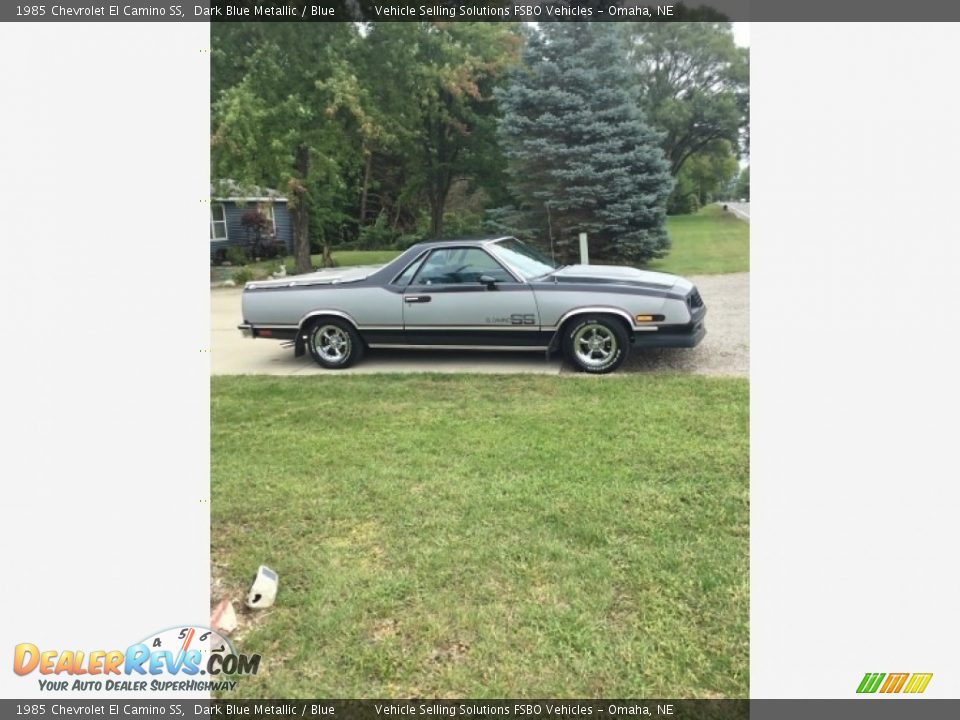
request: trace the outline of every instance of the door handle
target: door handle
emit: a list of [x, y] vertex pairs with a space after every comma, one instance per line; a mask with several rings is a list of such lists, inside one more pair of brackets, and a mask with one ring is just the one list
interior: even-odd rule
[[411, 296], [405, 296], [404, 301], [408, 303], [425, 303], [431, 301], [431, 296], [427, 295], [421, 296], [413, 295]]

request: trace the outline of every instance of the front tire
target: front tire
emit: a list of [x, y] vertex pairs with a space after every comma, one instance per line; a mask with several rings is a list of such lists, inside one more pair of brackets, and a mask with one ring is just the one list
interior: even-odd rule
[[307, 346], [315, 362], [326, 369], [344, 369], [356, 363], [362, 358], [364, 350], [363, 342], [356, 330], [349, 322], [340, 319], [330, 318], [316, 321], [311, 325], [307, 334]]
[[614, 371], [622, 364], [629, 354], [629, 335], [620, 320], [602, 315], [574, 318], [565, 328], [563, 336], [563, 347], [565, 356], [578, 370], [593, 374], [606, 374]]

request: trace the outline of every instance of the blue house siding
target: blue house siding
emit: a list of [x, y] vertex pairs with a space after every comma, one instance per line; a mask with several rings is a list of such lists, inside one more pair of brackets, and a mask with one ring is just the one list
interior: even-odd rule
[[284, 243], [288, 254], [294, 253], [294, 245], [292, 219], [286, 202], [274, 205], [274, 216], [277, 235], [278, 240]]
[[[247, 232], [241, 223], [244, 214], [253, 207], [257, 205], [256, 201], [242, 203], [232, 200], [221, 200], [213, 199], [210, 204], [214, 205], [219, 204], [223, 206], [226, 223], [227, 236], [225, 240], [210, 240], [210, 259], [216, 259], [218, 252], [232, 246], [245, 246], [248, 241]], [[278, 242], [284, 245], [288, 254], [293, 253], [293, 238], [291, 218], [286, 201], [275, 201], [273, 205], [274, 220]]]

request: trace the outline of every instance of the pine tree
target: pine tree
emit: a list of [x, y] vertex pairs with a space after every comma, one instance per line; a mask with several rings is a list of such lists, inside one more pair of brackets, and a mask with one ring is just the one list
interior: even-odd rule
[[504, 115], [497, 129], [507, 156], [511, 187], [519, 205], [493, 214], [494, 224], [545, 247], [551, 244], [559, 261], [576, 261], [579, 232], [589, 233], [591, 261], [640, 263], [665, 255], [670, 243], [664, 227], [666, 205], [673, 183], [661, 146], [661, 137], [648, 125], [632, 92], [624, 49], [612, 23], [544, 23], [529, 36], [522, 63], [498, 98]]

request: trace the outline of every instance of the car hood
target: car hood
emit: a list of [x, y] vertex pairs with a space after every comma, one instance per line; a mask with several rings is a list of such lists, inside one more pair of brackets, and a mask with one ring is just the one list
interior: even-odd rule
[[684, 278], [666, 273], [644, 270], [626, 266], [596, 265], [585, 265], [579, 264], [565, 267], [553, 273], [550, 277], [563, 282], [574, 282], [633, 285], [650, 288], [686, 292], [693, 288], [693, 284]]
[[340, 284], [360, 281], [365, 279], [383, 267], [383, 265], [376, 265], [372, 266], [350, 267], [325, 269], [300, 275], [293, 275], [265, 280], [253, 281], [246, 284], [246, 289], [253, 289], [325, 284]]

